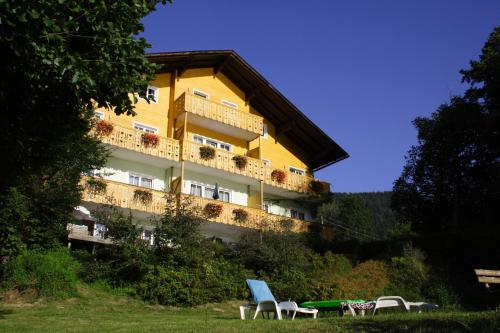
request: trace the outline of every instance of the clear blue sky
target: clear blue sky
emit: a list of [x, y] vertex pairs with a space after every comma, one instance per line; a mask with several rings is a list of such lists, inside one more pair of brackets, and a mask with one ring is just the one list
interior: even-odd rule
[[173, 5], [162, 6], [143, 20], [145, 31], [143, 35], [152, 45], [151, 52], [221, 49], [234, 49], [350, 154], [350, 158], [317, 173], [317, 177], [331, 182], [335, 192], [357, 192], [390, 190], [395, 179], [400, 175], [407, 150], [416, 142], [416, 132], [411, 123], [416, 116], [428, 116], [451, 95], [463, 92], [458, 71], [468, 66], [469, 60], [477, 58], [483, 45], [494, 26], [500, 24], [500, 0], [466, 0], [374, 1], [334, 0], [314, 1], [259, 0], [249, 1], [227, 0], [176, 0]]

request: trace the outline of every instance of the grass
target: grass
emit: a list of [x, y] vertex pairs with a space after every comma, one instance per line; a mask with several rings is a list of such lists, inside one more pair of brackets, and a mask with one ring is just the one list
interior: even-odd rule
[[249, 332], [253, 333], [266, 332], [280, 333], [305, 332], [365, 332], [369, 333], [406, 332], [500, 332], [500, 313], [492, 311], [488, 312], [440, 312], [416, 314], [401, 313], [383, 314], [373, 317], [338, 317], [332, 314], [313, 320], [309, 318], [298, 318], [294, 321], [288, 320], [281, 321], [271, 320], [240, 320], [238, 306], [241, 302], [229, 302], [218, 304], [210, 304], [193, 308], [180, 308], [149, 305], [129, 297], [94, 288], [83, 287], [79, 289], [81, 296], [61, 301], [38, 300], [32, 303], [20, 302], [0, 305], [0, 332], [116, 332]]

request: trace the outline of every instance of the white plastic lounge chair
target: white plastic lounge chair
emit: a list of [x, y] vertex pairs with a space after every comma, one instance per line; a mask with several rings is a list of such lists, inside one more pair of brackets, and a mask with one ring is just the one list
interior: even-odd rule
[[274, 313], [274, 318], [282, 319], [281, 312], [279, 306], [271, 292], [266, 282], [264, 281], [247, 279], [246, 282], [249, 288], [252, 295], [252, 298], [255, 304], [251, 304], [246, 306], [240, 306], [240, 311], [241, 319], [245, 319], [245, 310], [249, 310], [255, 307], [255, 313], [253, 319], [255, 319], [260, 311], [264, 316], [264, 312], [268, 312], [268, 317], [270, 312]]
[[431, 304], [424, 302], [409, 302], [405, 301], [402, 297], [398, 296], [384, 296], [378, 298], [373, 309], [372, 313], [374, 316], [378, 309], [385, 308], [389, 308], [400, 307], [404, 308], [408, 313], [412, 307], [418, 308], [418, 312], [420, 312], [424, 309], [433, 309], [439, 306], [437, 305]]
[[287, 313], [287, 318], [290, 314], [291, 311], [292, 313], [292, 320], [296, 317], [296, 313], [311, 314], [312, 314], [314, 319], [316, 319], [317, 318], [318, 310], [313, 308], [302, 308], [298, 306], [296, 302], [290, 300], [285, 302], [280, 302], [278, 305], [280, 309], [280, 311], [286, 311]]

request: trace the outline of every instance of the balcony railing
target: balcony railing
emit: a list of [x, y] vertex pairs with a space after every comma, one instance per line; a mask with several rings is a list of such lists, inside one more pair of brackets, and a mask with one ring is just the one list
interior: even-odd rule
[[246, 112], [239, 111], [235, 109], [216, 102], [211, 101], [187, 92], [181, 95], [175, 102], [174, 106], [175, 110], [175, 118], [183, 112], [189, 112], [200, 116], [206, 118], [248, 131], [257, 135], [262, 134], [263, 124], [263, 118]]
[[266, 167], [264, 174], [265, 174], [264, 183], [270, 185], [284, 189], [292, 191], [300, 192], [301, 193], [305, 193], [309, 192], [309, 183], [314, 180], [312, 177], [305, 175], [301, 175], [289, 172], [286, 172], [286, 176], [284, 182], [279, 182], [271, 176], [274, 169]]
[[[250, 228], [260, 230], [286, 231], [299, 232], [304, 232], [308, 231], [310, 222], [294, 219], [288, 217], [271, 214], [259, 209], [239, 205], [201, 197], [193, 196], [184, 196], [189, 199], [193, 206], [198, 206], [202, 212], [206, 205], [210, 203], [214, 204], [218, 204], [222, 206], [222, 211], [219, 216], [208, 219], [211, 221], [236, 226]], [[236, 221], [233, 211], [237, 209], [244, 210], [248, 215], [244, 221]]]
[[[199, 207], [201, 212], [207, 203], [216, 203], [222, 205], [222, 212], [217, 218], [208, 218], [211, 221], [241, 227], [256, 229], [260, 229], [279, 231], [289, 230], [295, 232], [304, 232], [308, 230], [309, 222], [293, 219], [288, 217], [271, 214], [259, 209], [233, 204], [211, 199], [193, 196], [183, 195], [184, 198], [189, 198], [193, 207]], [[105, 189], [97, 192], [86, 186], [86, 180], [90, 178], [86, 177], [82, 179], [81, 184], [84, 188], [82, 200], [88, 202], [92, 202], [98, 204], [112, 205], [117, 207], [156, 214], [158, 215], [164, 212], [167, 202], [164, 192], [148, 189], [127, 184], [120, 183], [108, 180], [103, 180], [106, 185]], [[145, 203], [138, 198], [135, 193], [136, 190], [145, 190], [152, 194], [149, 202]], [[241, 209], [247, 212], [247, 218], [243, 221], [235, 221], [233, 210]]]
[[183, 141], [182, 146], [184, 160], [221, 170], [257, 179], [263, 179], [264, 175], [264, 166], [261, 160], [249, 157], [246, 157], [247, 162], [246, 166], [239, 168], [233, 159], [237, 154], [220, 149], [215, 149], [215, 158], [206, 160], [200, 157], [200, 148], [204, 145], [190, 141]]
[[[82, 200], [99, 204], [105, 204], [128, 209], [157, 214], [163, 214], [166, 204], [164, 192], [108, 180], [102, 180], [106, 184], [105, 189], [101, 189], [100, 191], [94, 191], [90, 188], [86, 186], [86, 178], [82, 178], [82, 185], [84, 189]], [[140, 191], [145, 191], [152, 194], [147, 198], [142, 195]]]
[[113, 124], [113, 129], [111, 133], [107, 135], [99, 135], [100, 139], [103, 143], [150, 155], [175, 161], [179, 161], [179, 156], [180, 150], [179, 141], [169, 138], [161, 136], [158, 136], [158, 143], [154, 146], [147, 146], [144, 144], [142, 136], [145, 132], [134, 129], [123, 127]]

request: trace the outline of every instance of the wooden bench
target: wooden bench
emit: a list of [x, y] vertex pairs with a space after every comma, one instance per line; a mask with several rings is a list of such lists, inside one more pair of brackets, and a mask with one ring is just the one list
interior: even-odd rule
[[[475, 273], [480, 283], [484, 283], [486, 288], [490, 291], [495, 291], [491, 289], [490, 284], [500, 284], [500, 271], [495, 270], [475, 269]], [[500, 291], [500, 290], [494, 290], [496, 291]]]

